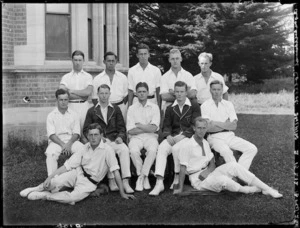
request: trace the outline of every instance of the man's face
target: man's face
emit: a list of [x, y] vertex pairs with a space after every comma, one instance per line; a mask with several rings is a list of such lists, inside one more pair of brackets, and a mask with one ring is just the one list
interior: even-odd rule
[[66, 110], [68, 108], [68, 104], [69, 100], [68, 94], [60, 94], [62, 95], [58, 95], [57, 102], [58, 108], [61, 110]]
[[89, 130], [88, 134], [88, 138], [90, 145], [96, 147], [100, 144], [102, 136], [102, 133], [101, 135], [99, 129], [92, 129], [90, 130]]
[[173, 53], [175, 54], [170, 54], [169, 61], [171, 63], [171, 67], [173, 68], [177, 68], [181, 67], [182, 58], [180, 54], [178, 53]]
[[73, 69], [76, 71], [81, 71], [83, 67], [83, 63], [84, 61], [83, 56], [79, 55], [75, 55], [75, 57], [74, 55], [72, 61], [73, 65]]
[[210, 68], [210, 67], [212, 64], [209, 59], [205, 57], [201, 57], [199, 60], [199, 65], [201, 69], [201, 72], [206, 72], [211, 69]]
[[176, 99], [178, 102], [181, 101], [185, 101], [185, 100], [187, 96], [187, 92], [185, 86], [180, 86], [182, 87], [175, 86], [174, 92], [175, 94]]
[[137, 97], [140, 102], [147, 100], [147, 97], [149, 93], [145, 87], [139, 87], [136, 92]]
[[212, 95], [212, 98], [215, 100], [219, 100], [222, 96], [223, 89], [222, 85], [218, 84], [214, 84], [210, 87], [210, 91]]
[[107, 88], [100, 88], [98, 93], [99, 101], [102, 103], [108, 103], [110, 95], [111, 94], [109, 89]]
[[106, 67], [106, 69], [111, 71], [115, 70], [115, 68], [117, 61], [114, 55], [109, 55], [105, 57], [107, 58], [103, 61]]
[[195, 126], [193, 126], [194, 131], [196, 136], [202, 139], [203, 139], [204, 136], [207, 131], [207, 123], [198, 121], [197, 120]]
[[138, 58], [140, 63], [143, 64], [144, 64], [148, 63], [149, 55], [149, 53], [147, 49], [139, 49], [137, 54], [137, 58]]

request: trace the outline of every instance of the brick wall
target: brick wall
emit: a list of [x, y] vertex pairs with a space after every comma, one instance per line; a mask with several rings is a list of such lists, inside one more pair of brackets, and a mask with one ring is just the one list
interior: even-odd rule
[[[55, 91], [58, 89], [62, 76], [69, 72], [21, 72], [9, 71], [7, 70], [3, 72], [2, 79], [2, 102], [3, 108], [26, 107], [50, 107], [56, 105], [55, 95]], [[31, 103], [25, 103], [22, 98], [26, 96], [30, 97]], [[89, 72], [94, 76], [100, 72]]]
[[14, 45], [27, 45], [27, 38], [26, 15], [26, 4], [19, 4], [3, 3], [2, 6], [2, 52], [3, 66], [14, 65]]

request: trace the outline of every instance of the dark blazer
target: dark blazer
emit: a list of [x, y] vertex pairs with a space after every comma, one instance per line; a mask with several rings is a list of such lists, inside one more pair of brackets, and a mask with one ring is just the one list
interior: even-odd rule
[[179, 107], [178, 105], [172, 106], [173, 104], [169, 105], [166, 110], [163, 124], [163, 128], [162, 135], [163, 133], [163, 138], [165, 138], [170, 135], [175, 136], [182, 132], [182, 136], [183, 135], [187, 137], [190, 138], [194, 133], [192, 126], [192, 122], [195, 117], [201, 116], [200, 105], [196, 102], [192, 102], [191, 100], [191, 106], [185, 104], [182, 113], [180, 112]]
[[112, 108], [109, 104], [108, 108], [107, 115], [107, 125], [104, 120], [100, 109], [100, 105], [99, 104], [96, 106], [94, 106], [89, 109], [87, 113], [84, 125], [83, 130], [84, 135], [87, 137], [88, 130], [88, 126], [93, 123], [99, 123], [102, 128], [104, 132], [103, 136], [114, 142], [117, 137], [121, 137], [124, 143], [125, 141], [126, 143], [126, 128], [124, 120], [120, 109], [116, 104], [115, 106], [114, 103]]

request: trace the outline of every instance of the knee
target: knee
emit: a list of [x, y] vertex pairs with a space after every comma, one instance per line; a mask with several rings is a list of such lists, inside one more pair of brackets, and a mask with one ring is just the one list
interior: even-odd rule
[[140, 151], [138, 147], [137, 146], [133, 146], [129, 148], [131, 149], [129, 151], [128, 149], [128, 153], [131, 155], [129, 156], [140, 156]]
[[251, 153], [254, 155], [256, 155], [258, 151], [257, 147], [253, 144], [251, 144], [250, 149]]

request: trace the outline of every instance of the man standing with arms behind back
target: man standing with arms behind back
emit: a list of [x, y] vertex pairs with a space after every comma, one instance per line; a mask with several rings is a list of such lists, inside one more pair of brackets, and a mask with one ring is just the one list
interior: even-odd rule
[[88, 73], [83, 70], [84, 56], [84, 52], [77, 50], [72, 53], [72, 58], [73, 70], [69, 73], [68, 73], [63, 76], [59, 87], [68, 91], [70, 95], [69, 108], [75, 111], [78, 115], [80, 119], [80, 126], [82, 131], [87, 111], [91, 105], [87, 101], [93, 90], [93, 77]]
[[197, 101], [200, 105], [210, 98], [211, 98], [210, 87], [210, 83], [215, 80], [222, 82], [223, 86], [223, 90], [222, 95], [223, 93], [223, 99], [228, 100], [228, 88], [225, 84], [223, 76], [217, 73], [212, 71], [210, 68], [212, 64], [213, 57], [211, 53], [208, 53], [204, 52], [200, 54], [198, 58], [199, 62], [198, 63], [201, 69], [201, 73], [197, 74], [194, 78], [195, 78], [195, 80], [197, 91]]
[[135, 89], [137, 84], [140, 82], [146, 82], [149, 88], [148, 100], [156, 104], [160, 107], [160, 88], [161, 72], [159, 68], [149, 63], [148, 60], [150, 56], [149, 49], [148, 45], [144, 44], [140, 44], [137, 49], [137, 56], [139, 60], [139, 63], [129, 69], [128, 74], [128, 107], [132, 105], [133, 103], [137, 102], [137, 98], [133, 99], [136, 97], [136, 93]]

